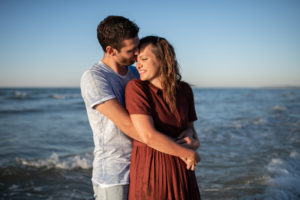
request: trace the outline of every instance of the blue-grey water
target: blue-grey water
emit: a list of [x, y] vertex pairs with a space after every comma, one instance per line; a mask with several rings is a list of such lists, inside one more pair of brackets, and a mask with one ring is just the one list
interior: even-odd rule
[[[206, 200], [225, 199], [276, 199], [280, 200], [291, 199], [300, 199], [300, 89], [194, 89], [195, 103], [198, 119], [195, 125], [201, 144], [198, 150], [202, 160], [196, 168], [196, 173], [202, 197]], [[0, 89], [0, 199], [10, 200], [45, 199], [50, 200], [93, 199], [92, 185], [90, 180], [93, 154], [93, 144], [91, 130], [89, 126], [83, 101], [78, 88], [70, 89], [44, 89]]]

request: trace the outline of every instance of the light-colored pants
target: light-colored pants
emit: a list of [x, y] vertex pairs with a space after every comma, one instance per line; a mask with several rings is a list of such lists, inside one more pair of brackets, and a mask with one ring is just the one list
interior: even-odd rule
[[109, 187], [107, 187], [103, 188], [98, 185], [99, 184], [93, 183], [94, 194], [95, 200], [126, 200], [128, 199], [128, 195], [129, 185], [120, 185]]

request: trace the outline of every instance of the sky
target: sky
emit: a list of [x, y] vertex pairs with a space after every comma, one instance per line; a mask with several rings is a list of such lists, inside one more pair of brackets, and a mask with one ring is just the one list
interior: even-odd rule
[[134, 0], [95, 1], [73, 0], [0, 0], [0, 87], [79, 87], [81, 74], [102, 58], [103, 52], [97, 40], [96, 29], [99, 22], [109, 15], [119, 15], [124, 16], [135, 22], [140, 28], [139, 37], [154, 35], [165, 37], [175, 48], [183, 79], [194, 86], [203, 87], [275, 87], [300, 86], [300, 0], [168, 0]]

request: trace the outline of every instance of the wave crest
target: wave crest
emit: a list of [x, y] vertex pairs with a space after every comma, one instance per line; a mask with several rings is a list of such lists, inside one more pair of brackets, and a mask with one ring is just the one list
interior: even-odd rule
[[71, 170], [76, 168], [87, 169], [91, 169], [92, 167], [92, 158], [91, 154], [86, 154], [85, 158], [78, 155], [77, 155], [67, 158], [61, 159], [56, 153], [52, 153], [52, 155], [48, 158], [47, 159], [35, 160], [32, 161], [21, 158], [17, 158], [16, 161], [20, 164], [26, 166], [34, 167], [38, 168], [42, 168], [44, 167], [49, 169], [50, 168], [64, 169]]
[[269, 172], [270, 172], [272, 176], [268, 182], [268, 186], [265, 192], [264, 196], [267, 197], [277, 197], [274, 199], [297, 199], [300, 195], [300, 178], [298, 173], [300, 161], [299, 160], [298, 153], [294, 151], [292, 151], [287, 159], [274, 158], [270, 162], [266, 167]]
[[286, 107], [284, 106], [275, 105], [273, 108], [274, 111], [285, 111], [286, 109]]

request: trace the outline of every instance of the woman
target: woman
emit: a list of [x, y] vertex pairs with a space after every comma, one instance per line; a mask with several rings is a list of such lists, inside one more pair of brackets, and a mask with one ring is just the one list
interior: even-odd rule
[[[193, 122], [197, 119], [194, 106], [193, 94], [189, 85], [180, 81], [181, 77], [179, 71], [174, 50], [172, 46], [163, 38], [153, 36], [149, 36], [140, 40], [137, 68], [140, 74], [140, 80], [133, 80], [127, 84], [125, 95], [126, 106], [135, 127], [140, 134], [145, 144], [135, 141], [133, 144], [130, 173], [129, 200], [139, 199], [168, 200], [200, 199], [200, 195], [194, 171], [189, 169], [191, 166], [192, 170], [199, 160], [197, 153], [192, 150], [179, 145], [169, 138], [177, 138], [182, 131], [188, 128], [193, 128]], [[160, 146], [159, 152], [155, 147]]]

